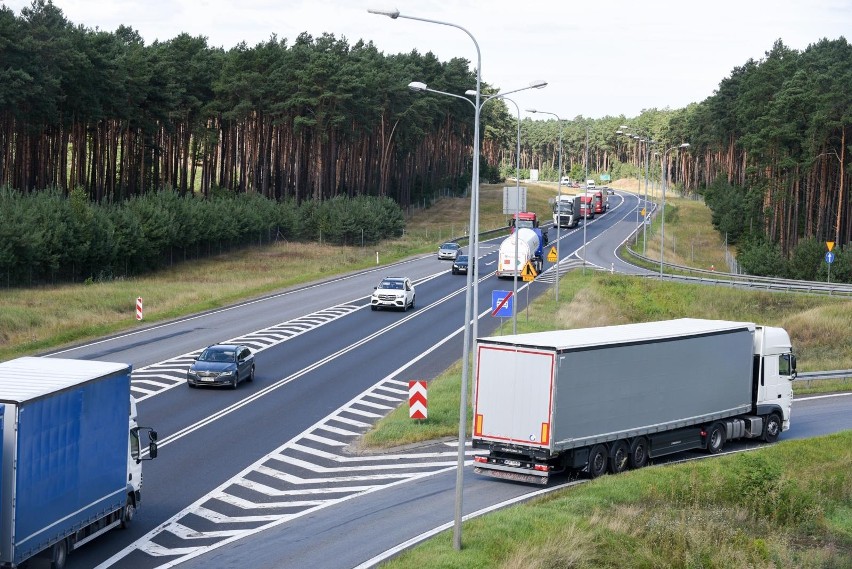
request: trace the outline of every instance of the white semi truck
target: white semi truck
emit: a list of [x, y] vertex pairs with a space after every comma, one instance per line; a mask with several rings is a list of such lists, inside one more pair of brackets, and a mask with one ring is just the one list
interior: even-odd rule
[[796, 364], [787, 332], [781, 328], [760, 326], [752, 323], [694, 319], [677, 320], [483, 338], [477, 339], [476, 355], [478, 362], [474, 396], [473, 448], [488, 451], [475, 457], [474, 468], [476, 473], [526, 482], [545, 484], [551, 474], [569, 470], [585, 472], [590, 478], [643, 466], [652, 458], [692, 449], [704, 449], [713, 454], [721, 451], [726, 441], [743, 438], [759, 438], [770, 443], [789, 428]]
[[580, 218], [581, 201], [580, 196], [559, 195], [554, 201], [553, 206], [553, 220], [554, 226], [562, 228], [573, 228], [578, 225]]

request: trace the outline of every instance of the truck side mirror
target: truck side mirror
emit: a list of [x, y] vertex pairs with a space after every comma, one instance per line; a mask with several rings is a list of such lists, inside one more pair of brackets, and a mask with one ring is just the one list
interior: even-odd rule
[[149, 444], [149, 459], [153, 459], [157, 458], [158, 452], [157, 442], [151, 441]]

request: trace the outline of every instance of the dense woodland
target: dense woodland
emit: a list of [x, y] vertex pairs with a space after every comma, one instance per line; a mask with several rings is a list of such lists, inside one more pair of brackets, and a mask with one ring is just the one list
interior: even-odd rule
[[[130, 26], [104, 32], [69, 22], [53, 3], [38, 0], [18, 14], [0, 7], [0, 185], [27, 194], [53, 189], [66, 196], [76, 189], [94, 204], [116, 204], [167, 188], [180, 196], [253, 195], [297, 204], [340, 197], [373, 196], [392, 199], [404, 209], [449, 191], [461, 193], [469, 189], [473, 127], [471, 106], [463, 101], [408, 91], [407, 84], [416, 79], [444, 92], [461, 93], [475, 85], [475, 72], [464, 58], [441, 62], [430, 53], [383, 54], [370, 42], [349, 43], [330, 34], [315, 38], [303, 33], [292, 42], [274, 37], [255, 46], [240, 45], [228, 50], [208, 46], [205, 38], [185, 35], [148, 45]], [[852, 46], [843, 38], [819, 40], [800, 53], [779, 41], [760, 59], [735, 68], [708, 99], [683, 109], [648, 109], [636, 117], [574, 118], [562, 121], [522, 120], [521, 171], [537, 167], [544, 179], [556, 179], [561, 127], [564, 171], [576, 179], [610, 172], [614, 179], [638, 174], [648, 150], [651, 178], [661, 177], [660, 158], [654, 153], [688, 141], [688, 152], [671, 152], [666, 171], [669, 181], [687, 193], [704, 195], [714, 212], [714, 224], [739, 246], [747, 271], [816, 278], [825, 268], [819, 255], [806, 270], [791, 270], [792, 259], [817, 253], [812, 244], [835, 240], [840, 257], [832, 270], [832, 278], [852, 278], [848, 254], [852, 230], [847, 130], [852, 118]], [[483, 108], [482, 179], [494, 182], [514, 173], [517, 124], [501, 100], [495, 99]], [[621, 124], [657, 142], [650, 146], [616, 134]]]

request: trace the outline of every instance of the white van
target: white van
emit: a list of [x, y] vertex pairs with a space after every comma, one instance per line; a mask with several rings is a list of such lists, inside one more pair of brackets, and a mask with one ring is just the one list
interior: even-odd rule
[[595, 189], [596, 185], [594, 180], [590, 179], [587, 179], [586, 182], [586, 188], [589, 189]]

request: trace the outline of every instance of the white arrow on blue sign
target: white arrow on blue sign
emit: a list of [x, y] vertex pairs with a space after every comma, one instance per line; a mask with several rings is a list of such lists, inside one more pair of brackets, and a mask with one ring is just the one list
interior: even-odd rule
[[492, 316], [501, 317], [512, 317], [513, 297], [513, 291], [508, 291], [494, 290], [492, 293]]
[[833, 262], [835, 258], [835, 254], [832, 252], [827, 252], [825, 255], [825, 261], [829, 264], [833, 263]]

